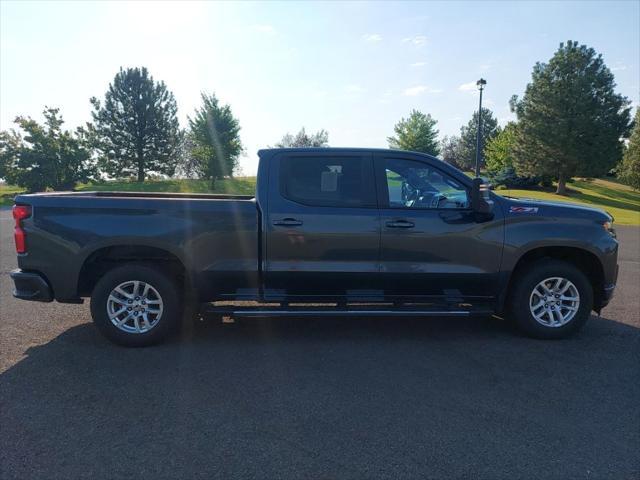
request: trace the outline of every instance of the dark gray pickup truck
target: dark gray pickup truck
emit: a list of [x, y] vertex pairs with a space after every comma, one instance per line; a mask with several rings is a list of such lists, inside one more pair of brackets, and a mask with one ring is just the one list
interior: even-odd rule
[[261, 151], [256, 196], [94, 192], [47, 193], [16, 196], [14, 211], [19, 270], [12, 272], [17, 299], [79, 303], [90, 296], [93, 321], [110, 340], [129, 346], [148, 345], [162, 340], [180, 324], [185, 306], [198, 303], [204, 311], [235, 316], [371, 315], [458, 316], [497, 314], [513, 320], [528, 334], [542, 338], [563, 338], [583, 326], [593, 309], [599, 312], [611, 298], [616, 282], [618, 245], [609, 215], [599, 210], [564, 204], [517, 200], [498, 196], [456, 169], [431, 156], [411, 152], [368, 149], [270, 149]]

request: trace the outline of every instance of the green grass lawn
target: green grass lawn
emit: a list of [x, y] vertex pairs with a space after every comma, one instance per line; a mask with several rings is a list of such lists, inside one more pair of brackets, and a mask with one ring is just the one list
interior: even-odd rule
[[21, 193], [23, 189], [16, 186], [10, 185], [4, 184], [0, 184], [0, 206], [13, 205], [13, 199], [16, 194]]
[[640, 192], [633, 190], [627, 186], [611, 180], [599, 179], [590, 180], [582, 179], [577, 179], [573, 182], [566, 185], [570, 190], [568, 196], [555, 195], [552, 190], [534, 189], [530, 190], [510, 189], [499, 190], [495, 193], [518, 198], [527, 198], [574, 203], [602, 208], [614, 216], [616, 225], [640, 225]]

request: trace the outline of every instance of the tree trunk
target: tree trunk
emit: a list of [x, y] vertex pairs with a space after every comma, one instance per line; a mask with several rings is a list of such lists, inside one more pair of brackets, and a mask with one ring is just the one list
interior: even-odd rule
[[558, 179], [556, 194], [561, 195], [566, 195], [566, 180], [564, 172], [560, 172]]
[[138, 157], [137, 161], [138, 167], [137, 181], [140, 182], [144, 182], [145, 177], [144, 168], [144, 161], [142, 152], [138, 151]]

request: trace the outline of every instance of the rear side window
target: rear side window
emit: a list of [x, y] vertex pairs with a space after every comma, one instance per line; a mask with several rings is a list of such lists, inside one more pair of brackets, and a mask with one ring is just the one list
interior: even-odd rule
[[345, 207], [366, 207], [375, 205], [375, 189], [372, 181], [367, 181], [371, 176], [371, 163], [369, 159], [358, 156], [343, 157], [323, 156], [303, 156], [299, 157], [286, 157], [281, 160], [281, 174], [280, 178], [281, 194], [287, 199], [306, 205]]

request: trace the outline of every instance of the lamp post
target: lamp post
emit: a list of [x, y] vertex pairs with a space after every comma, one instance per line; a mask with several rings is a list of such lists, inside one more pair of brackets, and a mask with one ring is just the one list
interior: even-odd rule
[[480, 159], [481, 155], [482, 135], [482, 101], [483, 89], [487, 82], [481, 77], [476, 83], [477, 86], [480, 92], [479, 101], [478, 119], [477, 132], [476, 153], [475, 164], [475, 176], [478, 177], [480, 176]]

